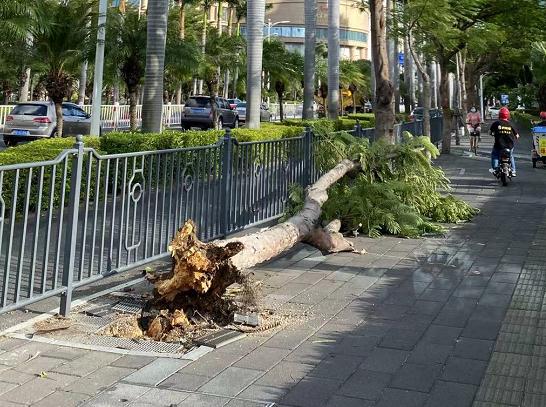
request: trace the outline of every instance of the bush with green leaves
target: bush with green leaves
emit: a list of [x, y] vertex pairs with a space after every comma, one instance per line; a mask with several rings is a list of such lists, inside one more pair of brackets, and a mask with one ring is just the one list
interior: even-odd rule
[[408, 133], [404, 133], [404, 143], [393, 145], [377, 142], [369, 146], [365, 140], [357, 139], [345, 133], [333, 133], [321, 139], [317, 153], [317, 166], [324, 172], [330, 169], [344, 157], [359, 161], [361, 168], [356, 174], [352, 173], [347, 175], [329, 190], [329, 198], [322, 209], [322, 220], [326, 223], [335, 219], [341, 219], [343, 230], [347, 232], [354, 231], [365, 233], [374, 238], [384, 233], [407, 237], [417, 237], [427, 233], [440, 233], [444, 228], [437, 223], [455, 223], [470, 220], [478, 211], [452, 195], [443, 196], [442, 191], [449, 191], [449, 182], [441, 169], [436, 167], [427, 156], [436, 157], [439, 153], [436, 147], [425, 137], [413, 137]]

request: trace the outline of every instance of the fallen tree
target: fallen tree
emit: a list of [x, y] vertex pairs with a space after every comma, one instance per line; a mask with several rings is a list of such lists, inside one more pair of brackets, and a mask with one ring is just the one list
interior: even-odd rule
[[[144, 308], [138, 321], [141, 331], [147, 336], [156, 340], [173, 340], [192, 330], [201, 321], [213, 326], [230, 324], [235, 311], [256, 311], [256, 297], [249, 274], [244, 271], [279, 255], [304, 240], [326, 253], [355, 250], [352, 243], [346, 239], [341, 232], [362, 230], [372, 236], [384, 233], [412, 236], [443, 230], [434, 220], [453, 222], [470, 219], [476, 211], [456, 198], [442, 196], [438, 190], [447, 188], [447, 180], [441, 170], [432, 166], [426, 154], [436, 155], [439, 151], [425, 138], [407, 138], [406, 144], [393, 146], [379, 143], [369, 147], [366, 142], [343, 134], [320, 140], [328, 146], [323, 156], [317, 155], [317, 165], [326, 173], [305, 190], [304, 196], [290, 212], [291, 216], [282, 223], [245, 236], [205, 243], [198, 239], [195, 225], [190, 219], [176, 233], [169, 248], [172, 258], [172, 270], [168, 273], [148, 278], [154, 285], [154, 295]], [[240, 299], [225, 296], [229, 286], [239, 285]], [[345, 157], [357, 157], [351, 161]], [[328, 192], [334, 195], [329, 200]]]

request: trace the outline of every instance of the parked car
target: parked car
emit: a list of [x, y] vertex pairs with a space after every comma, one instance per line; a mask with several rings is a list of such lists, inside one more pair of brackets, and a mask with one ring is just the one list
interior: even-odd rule
[[[204, 130], [209, 129], [214, 127], [211, 105], [211, 98], [208, 96], [192, 96], [187, 101], [184, 108], [181, 119], [181, 124], [184, 129], [189, 129], [193, 127], [198, 127]], [[223, 98], [216, 98], [217, 119], [219, 128], [227, 127], [234, 128], [238, 127], [240, 119], [237, 110], [230, 108], [228, 101]]]
[[[54, 103], [50, 101], [44, 101], [42, 102], [26, 102], [17, 104], [6, 118], [3, 133], [4, 143], [8, 146], [14, 146], [20, 142], [35, 140], [41, 138], [47, 138], [56, 136], [57, 132], [57, 122]], [[79, 134], [86, 135], [90, 133], [91, 122], [90, 115], [88, 114], [76, 104], [67, 102], [62, 104], [63, 120], [63, 136], [74, 136]]]
[[497, 120], [499, 117], [500, 106], [488, 106], [487, 109], [486, 117], [490, 118], [488, 119]]
[[[265, 122], [271, 121], [271, 114], [268, 109], [268, 108], [265, 104], [261, 104], [260, 109], [260, 121]], [[238, 104], [236, 109], [237, 111], [239, 116], [239, 120], [242, 122], [246, 122], [246, 109], [247, 103], [243, 102]]]
[[[416, 107], [411, 113], [409, 117], [410, 121], [423, 120], [424, 112], [424, 108], [422, 107]], [[430, 112], [430, 117], [433, 118], [439, 117], [442, 115], [440, 110], [438, 109], [430, 109], [429, 114]]]
[[237, 98], [236, 98], [227, 99], [227, 100], [230, 106], [230, 108], [235, 109], [239, 103], [241, 103], [245, 102]]

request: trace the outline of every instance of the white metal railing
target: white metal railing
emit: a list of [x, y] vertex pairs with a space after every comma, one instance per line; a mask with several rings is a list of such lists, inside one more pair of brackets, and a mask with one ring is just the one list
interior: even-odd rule
[[[101, 105], [101, 117], [102, 127], [108, 129], [128, 129], [130, 125], [129, 105], [121, 105], [116, 104], [112, 105]], [[181, 124], [181, 116], [185, 105], [167, 104], [163, 106], [163, 123], [165, 128], [174, 127], [179, 127]], [[0, 127], [5, 124], [6, 118], [11, 111], [14, 105], [0, 105]], [[140, 128], [142, 121], [142, 105], [137, 105], [136, 109], [137, 125]], [[82, 105], [83, 110], [90, 114], [92, 109], [92, 105]]]
[[[285, 119], [291, 119], [302, 118], [302, 114], [303, 108], [302, 104], [297, 102], [287, 102], [283, 104], [283, 113]], [[279, 103], [270, 103], [269, 108], [271, 115], [272, 120], [275, 121], [280, 120], [280, 107]]]

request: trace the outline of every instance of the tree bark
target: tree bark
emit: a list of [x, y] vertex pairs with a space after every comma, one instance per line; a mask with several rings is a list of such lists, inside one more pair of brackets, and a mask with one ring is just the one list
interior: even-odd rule
[[451, 135], [453, 114], [450, 108], [449, 81], [449, 60], [445, 58], [439, 58], [440, 72], [440, 101], [443, 113], [443, 128], [442, 151], [443, 154], [450, 154], [451, 146]]
[[370, 0], [369, 4], [371, 17], [371, 43], [374, 65], [376, 89], [375, 106], [375, 115], [376, 121], [375, 134], [376, 138], [381, 138], [392, 144], [395, 144], [395, 135], [393, 129], [395, 116], [393, 103], [394, 89], [389, 77], [388, 65], [387, 46], [385, 19], [385, 12], [383, 4], [383, 0]]
[[251, 129], [260, 129], [260, 111], [262, 84], [262, 65], [263, 43], [263, 32], [265, 13], [265, 0], [253, 0], [247, 2], [247, 85], [247, 100], [246, 119], [247, 127]]
[[63, 123], [62, 105], [62, 101], [60, 102], [55, 102], [56, 122], [56, 137], [63, 137]]
[[85, 104], [85, 99], [86, 87], [87, 77], [88, 61], [86, 60], [84, 61], [83, 61], [81, 66], [79, 82], [78, 99], [78, 104], [81, 105]]
[[160, 132], [162, 128], [163, 88], [165, 53], [167, 31], [168, 1], [164, 0], [150, 0], [148, 4], [148, 15], [146, 59], [146, 67], [143, 104], [142, 109], [142, 132]]
[[337, 120], [339, 112], [339, 58], [340, 40], [339, 36], [340, 20], [340, 0], [328, 0], [328, 118]]
[[467, 49], [460, 51], [459, 58], [460, 66], [459, 70], [460, 74], [459, 82], [460, 80], [461, 103], [463, 114], [467, 114], [465, 113], [468, 112], [468, 101], [466, 79], [466, 59]]
[[185, 38], [185, 1], [183, 0], [179, 0], [179, 39], [184, 40]]
[[134, 87], [130, 89], [128, 89], [129, 95], [129, 113], [130, 127], [131, 131], [136, 131], [138, 126], [137, 119], [137, 108], [138, 96], [137, 89], [138, 88]]
[[424, 107], [423, 116], [423, 135], [430, 138], [431, 134], [430, 123], [431, 94], [430, 76], [427, 71], [427, 67], [417, 54], [414, 49], [413, 44], [411, 38], [411, 30], [408, 34], [409, 40], [409, 47], [414, 61], [416, 65], [423, 83], [423, 109]]
[[316, 22], [317, 4], [316, 0], [305, 0], [304, 4], [305, 22], [305, 38], [304, 61], [304, 97], [302, 118], [305, 120], [309, 120], [314, 118], [313, 106], [315, 90], [315, 61], [316, 55]]
[[19, 102], [24, 102], [28, 101], [28, 97], [30, 85], [31, 73], [31, 69], [32, 68], [28, 67], [24, 70], [24, 78], [20, 91], [19, 98]]
[[414, 92], [412, 84], [413, 80], [412, 75], [413, 77], [412, 61], [411, 52], [409, 47], [409, 43], [408, 36], [404, 36], [404, 81], [406, 88], [407, 95], [405, 99], [405, 113], [408, 114], [410, 113], [414, 106]]

